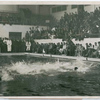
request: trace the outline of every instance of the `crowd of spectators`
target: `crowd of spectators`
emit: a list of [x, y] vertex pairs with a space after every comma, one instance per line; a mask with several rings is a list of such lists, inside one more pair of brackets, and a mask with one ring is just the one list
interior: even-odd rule
[[35, 40], [29, 40], [31, 41], [23, 39], [21, 40], [12, 40], [5, 38], [2, 39], [1, 37], [0, 42], [0, 51], [1, 53], [14, 52], [29, 52], [33, 53], [48, 54], [59, 55], [74, 56], [79, 56], [99, 58], [100, 56], [100, 42], [97, 43], [96, 41], [95, 44], [87, 43], [86, 42], [86, 47], [83, 47], [82, 44], [77, 44], [75, 45], [72, 41], [68, 40], [67, 41], [63, 41], [60, 43], [54, 44], [56, 43], [44, 43], [38, 44], [40, 43], [33, 41]]
[[[82, 40], [86, 37], [96, 37], [100, 36], [99, 34], [100, 30], [100, 8], [96, 8], [93, 12], [82, 11], [82, 13], [81, 17], [79, 13], [69, 13], [65, 12], [63, 18], [62, 16], [59, 22], [55, 21], [57, 20], [52, 16], [50, 15], [46, 16], [48, 15], [36, 15], [31, 12], [32, 11], [27, 8], [20, 8], [18, 13], [3, 13], [5, 12], [0, 13], [0, 23], [5, 24], [10, 24], [10, 25], [14, 24], [31, 25], [42, 26], [44, 25], [49, 27], [47, 31], [45, 32], [44, 32], [46, 36], [41, 37], [43, 36], [40, 34], [41, 35], [36, 38], [42, 37], [43, 38], [48, 38], [47, 34], [50, 33], [50, 34], [54, 34], [55, 36], [55, 38], [76, 38], [76, 40]], [[54, 31], [53, 32], [51, 31], [54, 27]], [[43, 29], [42, 33], [44, 31]], [[47, 19], [47, 23], [46, 21]]]
[[82, 11], [81, 14], [77, 13], [69, 13], [69, 15], [66, 11], [64, 14], [64, 17], [61, 17], [61, 18], [55, 29], [56, 29], [55, 33], [57, 38], [65, 38], [65, 36], [67, 37], [76, 38], [76, 40], [83, 40], [86, 36], [87, 38], [90, 37], [96, 37], [100, 36], [99, 34], [100, 32], [100, 7], [98, 8], [97, 8], [93, 11], [95, 12], [92, 12]]
[[20, 14], [14, 13], [10, 13], [0, 12], [0, 23], [4, 25], [7, 24], [11, 24], [9, 25], [16, 24], [20, 24], [21, 20], [20, 16], [18, 15]]
[[[20, 40], [11, 40], [6, 38], [0, 39], [0, 52], [29, 52], [36, 53], [60, 55], [65, 54], [63, 55], [71, 56], [75, 56], [94, 57], [100, 57], [100, 42], [95, 42], [95, 44], [87, 43], [86, 42], [86, 47], [82, 46], [82, 44], [77, 44], [75, 45], [71, 40], [72, 38], [76, 38], [76, 40], [82, 40], [86, 37], [92, 37], [99, 36], [100, 28], [100, 8], [96, 8], [95, 11], [90, 13], [86, 11], [83, 11], [81, 16], [77, 13], [71, 13], [69, 14], [65, 12], [64, 15], [64, 17], [62, 17], [55, 27], [50, 28], [46, 30], [45, 31], [42, 27], [40, 30], [39, 26], [35, 27], [37, 28], [31, 27], [30, 30], [31, 31], [27, 31], [24, 39]], [[33, 14], [27, 9], [21, 9], [18, 16], [16, 15], [18, 19], [15, 21], [17, 22], [19, 21], [24, 24], [27, 22], [33, 24], [34, 26], [36, 21], [36, 25], [44, 25], [43, 24], [44, 22], [46, 20], [41, 20], [42, 16], [39, 15], [38, 17], [34, 15], [36, 17], [33, 17]], [[61, 38], [63, 41], [60, 43], [54, 44], [56, 43], [47, 43], [43, 44], [43, 43], [40, 44], [34, 41], [34, 39], [47, 39], [52, 38], [53, 34], [55, 38]], [[16, 19], [12, 20], [12, 17], [9, 22], [13, 21]], [[2, 19], [0, 16], [0, 20]], [[65, 39], [66, 41], [66, 42], [64, 41]], [[10, 16], [9, 14], [8, 17]], [[31, 19], [33, 18], [34, 20]], [[27, 21], [25, 21], [26, 19]], [[43, 21], [43, 23], [41, 22]], [[30, 15], [32, 16], [29, 16]], [[4, 18], [5, 20], [5, 17]]]
[[[34, 26], [36, 27], [30, 27], [30, 30], [26, 32], [25, 37], [25, 39], [29, 40], [34, 39], [52, 39], [57, 38], [57, 34], [56, 36], [55, 32], [56, 31], [55, 28], [49, 29], [46, 28], [45, 30], [44, 28], [39, 26]], [[61, 37], [61, 39], [62, 39], [62, 38]]]
[[[41, 32], [37, 31], [34, 31], [34, 33], [33, 38], [42, 39], [42, 38], [46, 39], [50, 38], [48, 37], [49, 33], [50, 35], [54, 35], [56, 39], [57, 38], [65, 39], [68, 38], [72, 38], [70, 39], [75, 38], [76, 40], [80, 40], [80, 41], [87, 37], [87, 38], [90, 37], [99, 37], [100, 35], [99, 36], [100, 30], [100, 8], [97, 8], [93, 11], [95, 12], [90, 12], [90, 13], [86, 11], [83, 11], [81, 16], [79, 13], [69, 13], [69, 15], [66, 11], [64, 14], [64, 17], [61, 17], [60, 21], [54, 24], [53, 25], [53, 26], [48, 28], [48, 30], [41, 29]], [[40, 22], [42, 21], [37, 21]], [[42, 25], [44, 22], [41, 24]], [[36, 33], [41, 33], [39, 34]]]
[[41, 28], [38, 26], [34, 27], [30, 27], [30, 30], [26, 32], [25, 37], [26, 40], [39, 39], [50, 39], [52, 35], [52, 31], [50, 30], [45, 29], [47, 30], [43, 29], [45, 28]]
[[[56, 20], [53, 16], [49, 15], [43, 15], [33, 14], [30, 9], [26, 8], [20, 8], [19, 11], [20, 12], [14, 13], [0, 12], [0, 23], [4, 25], [6, 24], [10, 24], [10, 25], [14, 24], [21, 25], [40, 25], [45, 26], [49, 25], [50, 26], [54, 26], [56, 22]], [[46, 22], [46, 20], [49, 20], [49, 23]]]

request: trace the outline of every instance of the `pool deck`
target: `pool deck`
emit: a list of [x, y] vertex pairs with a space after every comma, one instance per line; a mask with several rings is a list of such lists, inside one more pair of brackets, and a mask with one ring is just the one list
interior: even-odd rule
[[71, 56], [61, 55], [57, 55], [43, 54], [33, 53], [29, 53], [23, 52], [25, 53], [0, 53], [0, 56], [23, 56], [24, 55], [36, 57], [49, 58], [54, 58], [58, 59], [56, 58], [62, 59], [66, 59], [75, 60], [79, 60], [79, 59], [83, 61], [89, 61], [100, 62], [100, 58], [91, 58], [81, 57]]

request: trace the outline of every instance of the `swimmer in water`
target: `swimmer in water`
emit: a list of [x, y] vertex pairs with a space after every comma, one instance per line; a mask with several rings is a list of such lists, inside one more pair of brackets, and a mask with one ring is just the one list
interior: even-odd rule
[[77, 70], [78, 68], [79, 67], [74, 67], [74, 70]]

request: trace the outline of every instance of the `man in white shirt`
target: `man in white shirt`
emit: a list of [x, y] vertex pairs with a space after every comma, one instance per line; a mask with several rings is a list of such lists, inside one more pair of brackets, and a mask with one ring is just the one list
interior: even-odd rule
[[12, 42], [9, 38], [7, 41], [7, 51], [10, 52], [11, 52], [12, 48]]
[[32, 42], [28, 41], [26, 43], [26, 51], [30, 51], [31, 47], [31, 43]]

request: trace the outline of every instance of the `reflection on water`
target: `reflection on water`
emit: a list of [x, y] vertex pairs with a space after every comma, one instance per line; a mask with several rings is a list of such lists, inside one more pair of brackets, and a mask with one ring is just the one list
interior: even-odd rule
[[[100, 80], [99, 81], [99, 64], [91, 62], [84, 62], [79, 59], [81, 58], [79, 58], [75, 61], [59, 61], [59, 59], [53, 60], [47, 60], [45, 57], [44, 59], [27, 57], [11, 57], [9, 58], [2, 58], [3, 63], [1, 63], [2, 78], [2, 82], [0, 84], [1, 89], [1, 93], [3, 93], [3, 95], [18, 96], [29, 96], [31, 95], [36, 96], [34, 95], [39, 96], [43, 95], [50, 96], [54, 95], [55, 96], [66, 95], [68, 96], [73, 95], [71, 96], [78, 95], [99, 95], [100, 89], [98, 91], [95, 89], [98, 89]], [[78, 67], [77, 71], [74, 70], [75, 67]], [[5, 64], [5, 60], [3, 59], [7, 59], [7, 61]], [[91, 90], [92, 92], [92, 93], [90, 92]], [[98, 80], [95, 79], [97, 79], [98, 77]], [[88, 88], [88, 92], [87, 90]]]

